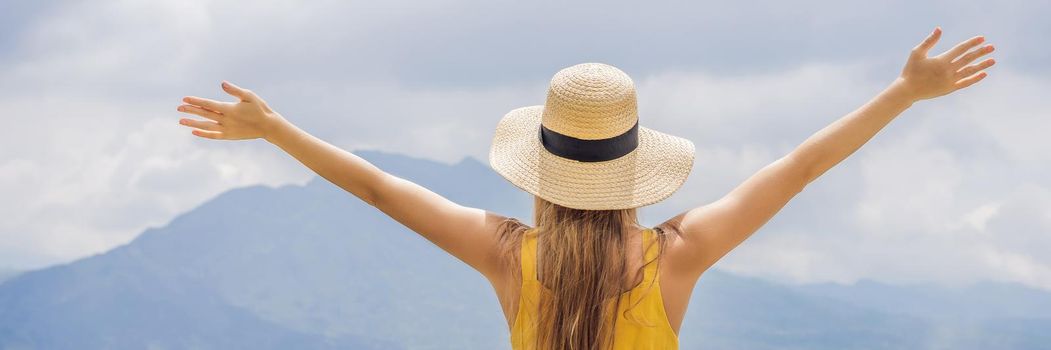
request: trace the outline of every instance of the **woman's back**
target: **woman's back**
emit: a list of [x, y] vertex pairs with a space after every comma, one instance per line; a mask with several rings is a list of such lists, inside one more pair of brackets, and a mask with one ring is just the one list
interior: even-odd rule
[[[620, 301], [616, 314], [617, 319], [613, 336], [613, 349], [678, 349], [678, 337], [666, 314], [660, 286], [660, 277], [658, 273], [658, 247], [651, 243], [657, 238], [655, 229], [647, 229], [642, 232], [643, 240], [641, 246], [646, 248], [642, 262], [654, 261], [644, 266], [642, 280], [635, 287], [620, 294]], [[535, 345], [537, 313], [536, 309], [540, 294], [548, 290], [539, 280], [536, 273], [537, 251], [537, 232], [534, 228], [525, 232], [520, 252], [522, 277], [515, 314], [511, 326], [511, 340], [513, 349], [535, 349]], [[606, 307], [611, 309], [614, 300], [609, 300]]]

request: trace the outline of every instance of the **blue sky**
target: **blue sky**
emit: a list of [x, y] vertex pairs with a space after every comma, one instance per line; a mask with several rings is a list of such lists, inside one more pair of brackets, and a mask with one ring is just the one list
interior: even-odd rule
[[1040, 1], [988, 3], [951, 1], [705, 2], [404, 1], [283, 1], [221, 2], [192, 0], [143, 2], [17, 1], [0, 3], [0, 110], [5, 126], [0, 132], [0, 211], [0, 269], [27, 269], [68, 261], [115, 247], [228, 189], [247, 185], [304, 183], [314, 174], [263, 140], [228, 142], [199, 139], [178, 123], [176, 108], [184, 94], [227, 99], [218, 86], [223, 78], [254, 90], [289, 120], [344, 149], [375, 148], [453, 163], [468, 155], [484, 162], [497, 120], [512, 108], [543, 103], [547, 81], [557, 70], [580, 62], [603, 62], [622, 68], [636, 82], [642, 124], [692, 140], [698, 147], [694, 172], [678, 194], [641, 212], [649, 225], [685, 209], [713, 201], [758, 169], [791, 150], [811, 134], [866, 102], [897, 76], [910, 50], [937, 25], [945, 31], [932, 56], [974, 35], [986, 35], [997, 63], [981, 83], [951, 95], [916, 103], [855, 154], [817, 180], [748, 241], [721, 261], [716, 268], [787, 282], [851, 282], [863, 277], [894, 283], [926, 282], [954, 284], [985, 280], [1012, 281], [1051, 290], [1051, 158], [1048, 141], [1051, 74], [1047, 66], [1050, 4]]

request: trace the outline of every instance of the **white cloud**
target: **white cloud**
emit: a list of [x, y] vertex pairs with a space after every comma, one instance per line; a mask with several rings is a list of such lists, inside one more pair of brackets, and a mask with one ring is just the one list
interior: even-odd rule
[[71, 99], [57, 105], [20, 98], [34, 105], [33, 109], [21, 108], [0, 99], [0, 111], [33, 116], [37, 119], [21, 123], [11, 136], [0, 141], [14, 155], [0, 163], [0, 190], [7, 195], [0, 207], [10, 219], [0, 222], [0, 251], [5, 264], [20, 268], [35, 267], [103, 251], [128, 241], [147, 227], [162, 225], [176, 215], [227, 189], [260, 183], [273, 185], [307, 181], [307, 172], [291, 166], [282, 156], [261, 144], [219, 145], [193, 136], [172, 117], [157, 116], [158, 107], [169, 103], [121, 102], [121, 108], [115, 109], [110, 105]]
[[952, 229], [957, 229], [961, 228], [965, 225], [973, 230], [984, 231], [989, 220], [996, 216], [1003, 204], [999, 202], [992, 202], [986, 204], [980, 205], [964, 215], [956, 225], [949, 227]]

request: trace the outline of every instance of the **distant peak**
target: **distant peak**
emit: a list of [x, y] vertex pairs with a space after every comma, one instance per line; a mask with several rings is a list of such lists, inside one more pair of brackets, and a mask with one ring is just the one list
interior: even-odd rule
[[464, 156], [460, 161], [455, 164], [455, 166], [467, 166], [488, 167], [488, 165], [471, 156]]

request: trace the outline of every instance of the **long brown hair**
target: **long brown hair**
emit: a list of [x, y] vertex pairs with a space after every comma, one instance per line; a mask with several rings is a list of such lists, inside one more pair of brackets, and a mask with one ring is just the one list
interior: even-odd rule
[[[637, 285], [638, 281], [627, 282], [629, 229], [639, 225], [636, 209], [604, 210], [582, 210], [565, 207], [534, 196], [534, 222], [538, 232], [536, 269], [539, 280], [551, 292], [541, 291], [536, 316], [537, 328], [536, 350], [601, 350], [612, 346], [613, 332], [616, 320], [612, 312], [619, 309], [620, 297], [627, 289]], [[504, 257], [517, 281], [521, 281], [520, 251], [525, 231], [532, 229], [512, 218], [502, 226], [499, 235]], [[663, 234], [658, 234], [656, 242], [659, 247], [656, 259], [644, 262], [634, 276], [641, 280], [643, 269], [649, 264], [657, 262], [663, 253], [666, 240]]]

